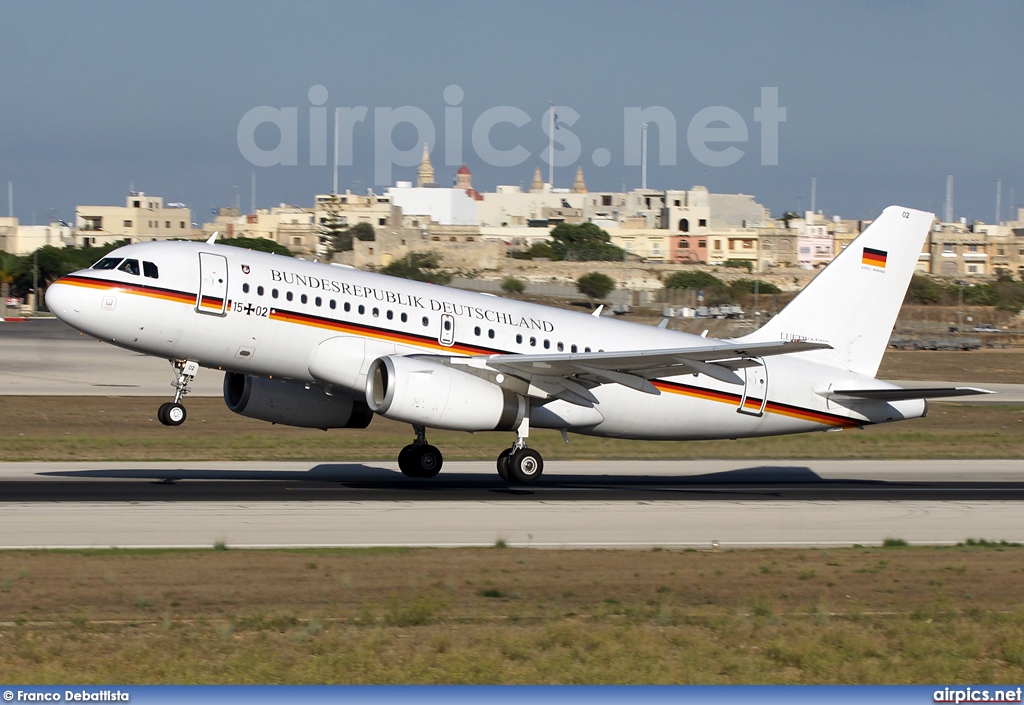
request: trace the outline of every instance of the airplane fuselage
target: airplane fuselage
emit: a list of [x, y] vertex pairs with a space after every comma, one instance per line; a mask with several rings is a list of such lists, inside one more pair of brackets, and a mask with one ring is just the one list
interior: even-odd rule
[[[186, 242], [154, 242], [125, 246], [107, 257], [137, 265], [79, 271], [52, 284], [47, 293], [47, 304], [58, 317], [87, 334], [128, 349], [163, 358], [196, 361], [203, 367], [312, 385], [362, 400], [371, 363], [383, 356], [429, 355], [469, 361], [496, 354], [532, 355], [670, 349], [720, 345], [723, 341], [523, 302], [217, 244]], [[925, 405], [922, 400], [837, 402], [822, 393], [834, 389], [885, 385], [876, 380], [798, 353], [748, 360], [731, 383], [698, 372], [651, 377], [654, 393], [620, 384], [600, 384], [589, 389], [598, 403], [583, 405], [537, 393], [529, 395], [532, 425], [594, 435], [640, 439], [690, 439], [735, 438], [854, 427], [924, 415]]]

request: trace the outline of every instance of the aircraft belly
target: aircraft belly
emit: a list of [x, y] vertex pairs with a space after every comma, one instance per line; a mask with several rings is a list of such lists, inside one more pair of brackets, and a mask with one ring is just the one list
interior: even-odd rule
[[678, 391], [651, 395], [617, 385], [605, 385], [592, 391], [601, 400], [597, 407], [605, 419], [587, 432], [596, 435], [636, 439], [661, 440], [693, 440], [787, 434], [818, 429], [825, 429], [839, 424], [838, 419], [813, 419], [814, 409], [807, 409], [803, 414], [796, 405], [779, 405], [777, 411], [771, 410], [774, 405], [769, 405], [761, 416], [738, 413], [738, 397], [716, 398], [707, 387], [708, 394], [702, 394], [695, 385], [684, 392]]

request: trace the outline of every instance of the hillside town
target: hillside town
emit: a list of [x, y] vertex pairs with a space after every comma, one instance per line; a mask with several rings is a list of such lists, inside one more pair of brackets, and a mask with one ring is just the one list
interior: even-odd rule
[[[0, 251], [26, 256], [44, 246], [85, 248], [117, 243], [218, 236], [222, 238], [267, 238], [299, 256], [327, 259], [365, 269], [378, 269], [416, 253], [434, 252], [447, 269], [502, 271], [508, 258], [549, 240], [552, 229], [561, 224], [593, 223], [607, 233], [611, 243], [625, 251], [625, 260], [652, 265], [725, 265], [764, 275], [790, 270], [812, 272], [828, 263], [870, 223], [812, 210], [775, 217], [750, 194], [716, 194], [697, 184], [688, 190], [634, 189], [626, 192], [588, 191], [582, 167], [577, 168], [572, 188], [555, 188], [544, 182], [538, 166], [529, 187], [499, 184], [493, 192], [478, 191], [465, 164], [454, 174], [450, 187], [439, 183], [425, 144], [416, 182], [401, 181], [379, 193], [373, 191], [317, 194], [311, 207], [284, 204], [243, 214], [238, 207], [216, 208], [212, 221], [196, 226], [190, 208], [144, 192], [130, 192], [122, 205], [78, 205], [73, 223], [22, 224], [14, 217], [0, 218]], [[917, 261], [919, 273], [981, 281], [1024, 274], [1024, 208], [1017, 210], [1015, 220], [992, 223], [972, 221], [935, 222]], [[361, 224], [372, 226], [373, 239], [352, 239], [351, 250], [336, 251], [331, 236]]]

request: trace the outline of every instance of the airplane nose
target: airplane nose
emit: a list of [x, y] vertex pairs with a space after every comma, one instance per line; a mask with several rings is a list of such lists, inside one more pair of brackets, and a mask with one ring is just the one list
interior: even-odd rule
[[69, 322], [78, 312], [76, 309], [77, 303], [73, 294], [74, 287], [62, 282], [62, 280], [58, 280], [47, 288], [44, 298], [48, 310], [52, 313], [59, 319], [65, 322]]

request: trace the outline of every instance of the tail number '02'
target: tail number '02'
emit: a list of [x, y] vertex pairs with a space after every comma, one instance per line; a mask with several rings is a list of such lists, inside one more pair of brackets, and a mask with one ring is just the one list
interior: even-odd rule
[[902, 218], [907, 219], [909, 219], [909, 215], [910, 217], [909, 211], [903, 211], [902, 214]]

